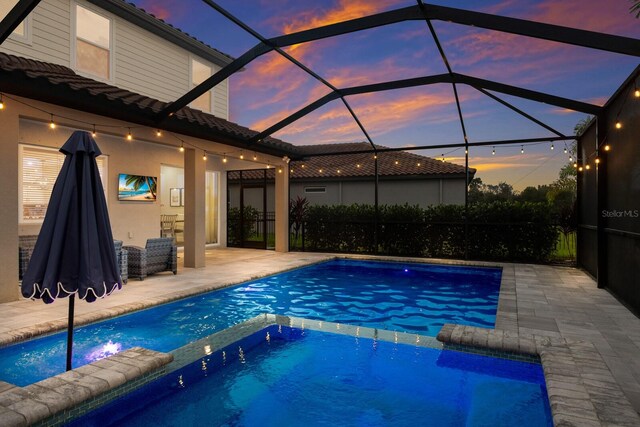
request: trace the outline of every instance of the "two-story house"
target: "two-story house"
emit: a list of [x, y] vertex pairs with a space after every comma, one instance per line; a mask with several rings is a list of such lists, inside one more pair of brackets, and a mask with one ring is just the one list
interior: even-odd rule
[[[146, 239], [160, 236], [160, 214], [175, 212], [184, 223], [184, 260], [187, 267], [203, 266], [206, 243], [225, 245], [226, 197], [226, 170], [263, 168], [267, 165], [284, 165], [283, 156], [291, 153], [294, 146], [269, 137], [251, 149], [251, 156], [245, 156], [247, 139], [257, 133], [228, 121], [229, 102], [227, 80], [221, 83], [163, 121], [156, 120], [161, 110], [230, 62], [232, 58], [123, 0], [43, 0], [0, 46], [0, 151], [0, 179], [2, 191], [0, 239], [0, 301], [15, 300], [18, 295], [17, 264], [18, 236], [38, 234], [52, 188], [63, 158], [57, 150], [75, 129], [93, 132], [104, 155], [98, 157], [115, 239], [143, 247]], [[125, 174], [157, 178], [157, 199], [149, 201], [122, 198], [119, 177]], [[288, 183], [280, 185], [282, 224], [287, 224]], [[1, 0], [0, 19], [4, 17], [16, 2]], [[279, 175], [283, 181], [288, 179], [287, 173]]]

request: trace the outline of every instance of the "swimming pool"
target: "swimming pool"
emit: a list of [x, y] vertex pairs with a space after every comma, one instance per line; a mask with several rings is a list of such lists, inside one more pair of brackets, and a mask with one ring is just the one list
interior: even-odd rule
[[273, 325], [233, 344], [212, 353], [77, 420], [74, 426], [142, 426], [205, 425], [228, 426], [405, 426], [426, 425], [449, 426], [552, 426], [543, 372], [541, 365], [361, 337]]
[[[501, 269], [366, 261], [334, 260], [323, 263], [247, 282], [240, 285], [192, 297], [78, 328], [74, 334], [74, 368], [122, 350], [136, 346], [167, 352], [262, 313], [273, 313], [435, 336], [444, 323], [454, 323], [493, 328], [500, 286]], [[66, 333], [57, 333], [0, 349], [0, 380], [22, 386], [53, 376], [63, 371], [65, 364]]]

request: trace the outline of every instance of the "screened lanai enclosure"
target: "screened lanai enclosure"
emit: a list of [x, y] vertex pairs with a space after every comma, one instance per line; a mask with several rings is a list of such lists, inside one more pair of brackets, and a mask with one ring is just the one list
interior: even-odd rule
[[[241, 170], [227, 171], [227, 243], [231, 246], [269, 248], [274, 245], [277, 180], [283, 179], [289, 187], [288, 232], [290, 249], [534, 262], [547, 262], [563, 233], [577, 235], [577, 264], [637, 312], [640, 308], [640, 280], [637, 267], [640, 257], [640, 178], [638, 62], [640, 45], [638, 26], [621, 29], [622, 35], [588, 29], [596, 27], [593, 10], [566, 10], [562, 16], [547, 15], [543, 6], [533, 7], [527, 19], [515, 18], [506, 5], [484, 8], [482, 12], [426, 3], [421, 0], [383, 2], [350, 14], [346, 2], [339, 2], [341, 9], [318, 20], [296, 21], [285, 15], [255, 21], [270, 10], [260, 4], [249, 7], [231, 4], [228, 10], [215, 1], [191, 2], [193, 16], [216, 12], [227, 20], [227, 30], [247, 40], [234, 59], [178, 99], [154, 109], [131, 113], [126, 119], [162, 129], [200, 136], [184, 119], [190, 103], [230, 77], [247, 90], [237, 106], [252, 112], [252, 129], [223, 141], [236, 150], [212, 155], [256, 162]], [[546, 208], [526, 200], [501, 205], [476, 202], [474, 192], [477, 174], [506, 171], [523, 165], [520, 155], [537, 153], [518, 180], [524, 182], [539, 168], [569, 166], [577, 180], [576, 210], [561, 213], [563, 224]], [[0, 41], [4, 40], [39, 2], [20, 0], [0, 25]], [[593, 66], [607, 67], [618, 80], [606, 83]], [[260, 163], [263, 152], [284, 159], [276, 164]], [[584, 121], [577, 135], [565, 118]], [[274, 34], [267, 22], [280, 22], [282, 31]], [[381, 57], [378, 51], [391, 47], [392, 57]], [[280, 102], [277, 114], [268, 113], [274, 102]], [[361, 50], [368, 59], [353, 63]], [[5, 90], [26, 91], [6, 85]]]

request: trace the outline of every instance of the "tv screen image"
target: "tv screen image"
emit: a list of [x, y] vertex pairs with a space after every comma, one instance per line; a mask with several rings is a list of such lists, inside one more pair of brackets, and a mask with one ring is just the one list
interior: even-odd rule
[[123, 201], [134, 201], [155, 202], [157, 195], [157, 177], [146, 176], [126, 174], [119, 174], [118, 187], [118, 200]]

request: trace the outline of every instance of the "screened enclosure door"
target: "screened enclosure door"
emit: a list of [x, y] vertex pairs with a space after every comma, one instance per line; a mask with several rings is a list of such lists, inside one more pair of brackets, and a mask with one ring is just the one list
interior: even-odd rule
[[240, 203], [242, 212], [241, 218], [243, 222], [241, 228], [243, 231], [243, 247], [266, 249], [268, 233], [267, 234], [266, 207], [266, 187], [263, 185], [248, 185], [242, 186]]

